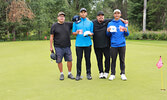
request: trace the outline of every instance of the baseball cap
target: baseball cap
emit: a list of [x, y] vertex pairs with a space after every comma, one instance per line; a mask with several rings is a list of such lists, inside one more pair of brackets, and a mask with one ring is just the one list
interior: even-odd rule
[[97, 14], [97, 16], [102, 15], [104, 15], [103, 11], [99, 11]]
[[77, 24], [81, 22], [81, 19], [79, 15], [75, 15], [72, 19], [72, 21], [76, 23]]
[[81, 7], [80, 12], [84, 11], [87, 12], [86, 8], [82, 8]]
[[65, 16], [65, 13], [64, 12], [60, 12], [59, 11], [58, 16], [63, 15]]
[[116, 9], [115, 8], [114, 13], [117, 12], [121, 13], [122, 12], [118, 9]]

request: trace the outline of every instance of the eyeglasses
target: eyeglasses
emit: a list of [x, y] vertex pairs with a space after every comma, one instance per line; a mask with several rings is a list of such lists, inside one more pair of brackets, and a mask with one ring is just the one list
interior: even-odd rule
[[61, 18], [65, 18], [65, 16], [58, 16]]

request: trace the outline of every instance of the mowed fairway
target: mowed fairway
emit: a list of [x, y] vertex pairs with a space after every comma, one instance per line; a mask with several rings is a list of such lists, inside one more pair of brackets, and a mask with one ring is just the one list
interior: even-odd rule
[[[164, 85], [167, 90], [167, 41], [137, 41], [127, 40], [126, 57], [126, 73], [128, 80], [123, 82], [120, 78], [119, 60], [117, 58], [116, 78], [114, 81], [110, 81], [107, 79], [99, 79], [98, 69], [96, 59], [93, 48], [92, 49], [91, 58], [92, 70], [92, 74], [93, 80], [86, 80], [86, 74], [85, 59], [83, 59], [82, 68], [82, 72], [83, 80], [79, 81], [71, 80], [67, 78], [67, 73], [68, 73], [66, 64], [63, 60], [65, 80], [60, 82], [59, 77], [60, 74], [56, 63], [51, 61], [50, 56], [49, 45], [49, 41], [38, 41], [4, 42], [0, 42], [0, 100], [167, 100], [167, 91], [161, 91], [161, 72], [156, 66], [157, 61], [159, 60], [159, 56], [162, 56], [162, 60], [164, 64], [162, 68], [164, 76]], [[72, 44], [73, 66], [72, 72], [75, 77], [76, 75], [76, 63], [75, 42], [76, 41], [72, 40]]]

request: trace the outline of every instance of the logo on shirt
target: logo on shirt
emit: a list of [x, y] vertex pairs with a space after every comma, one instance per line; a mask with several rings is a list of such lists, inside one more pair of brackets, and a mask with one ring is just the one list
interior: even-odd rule
[[117, 28], [114, 26], [110, 26], [111, 29], [110, 32], [117, 32]]

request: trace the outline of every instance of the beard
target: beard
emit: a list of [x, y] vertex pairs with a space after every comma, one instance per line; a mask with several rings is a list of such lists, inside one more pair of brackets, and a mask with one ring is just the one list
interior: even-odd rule
[[98, 22], [101, 23], [105, 20], [103, 19], [99, 19]]

